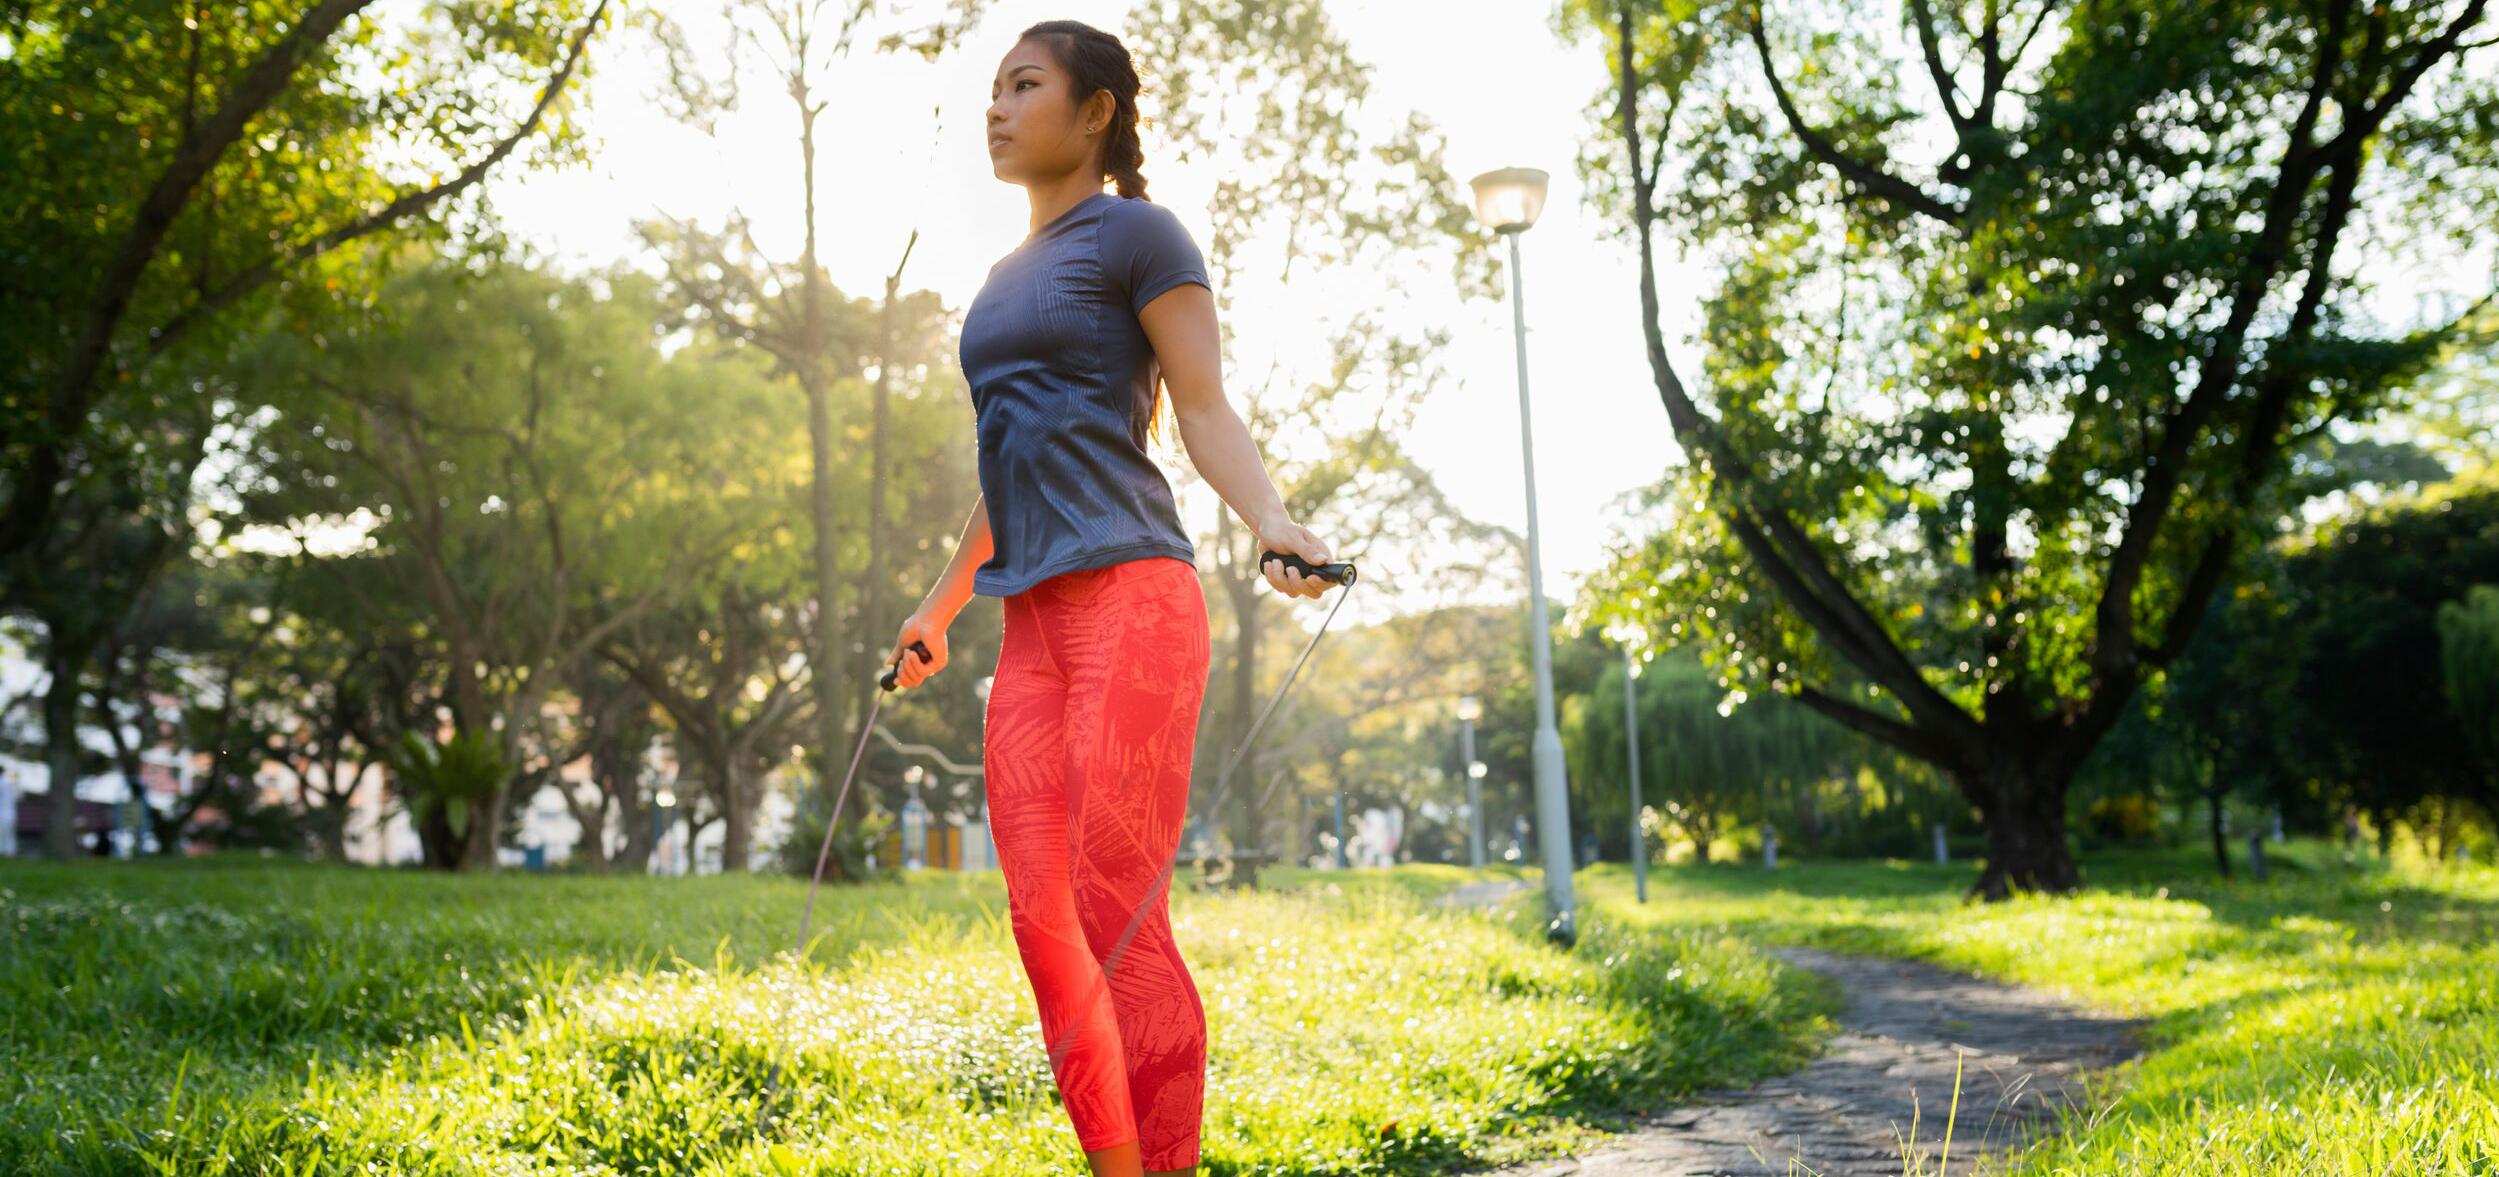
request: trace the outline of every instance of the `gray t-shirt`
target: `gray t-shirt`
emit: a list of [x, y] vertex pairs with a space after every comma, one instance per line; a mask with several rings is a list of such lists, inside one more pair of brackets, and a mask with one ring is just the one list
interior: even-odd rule
[[1164, 553], [1194, 563], [1194, 547], [1179, 522], [1170, 485], [1143, 445], [1158, 366], [1137, 314], [1158, 295], [1185, 281], [1208, 285], [1202, 255], [1179, 219], [1164, 205], [1105, 192], [1087, 196], [995, 263], [965, 314], [959, 356], [975, 409], [979, 480], [986, 500], [994, 553], [975, 573], [974, 592], [1001, 597], [1021, 592], [1052, 576]]

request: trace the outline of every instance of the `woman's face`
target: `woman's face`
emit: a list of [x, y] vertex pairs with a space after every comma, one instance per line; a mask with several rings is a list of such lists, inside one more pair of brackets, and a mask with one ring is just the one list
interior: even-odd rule
[[1072, 80], [1037, 38], [1018, 42], [1002, 59], [992, 85], [992, 101], [987, 112], [987, 145], [995, 176], [1005, 181], [1027, 185], [1053, 179], [1089, 166], [1105, 133], [1116, 100], [1107, 92], [1097, 92], [1081, 110], [1072, 98]]

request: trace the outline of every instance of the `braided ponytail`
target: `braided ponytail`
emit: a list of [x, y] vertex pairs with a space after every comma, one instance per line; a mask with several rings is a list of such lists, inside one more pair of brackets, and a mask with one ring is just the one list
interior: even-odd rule
[[1149, 199], [1146, 180], [1141, 171], [1143, 156], [1133, 102], [1124, 104], [1124, 114], [1114, 116], [1111, 136], [1106, 145], [1105, 171], [1116, 183], [1119, 194], [1124, 198]]

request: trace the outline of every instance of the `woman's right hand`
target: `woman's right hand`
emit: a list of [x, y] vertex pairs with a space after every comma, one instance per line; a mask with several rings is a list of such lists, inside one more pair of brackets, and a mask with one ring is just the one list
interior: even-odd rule
[[[916, 611], [903, 625], [885, 659], [885, 666], [894, 666], [897, 657], [902, 658], [896, 679], [899, 688], [915, 687], [947, 665], [946, 626]], [[917, 652], [906, 653], [914, 642], [922, 643], [932, 657], [924, 660]]]

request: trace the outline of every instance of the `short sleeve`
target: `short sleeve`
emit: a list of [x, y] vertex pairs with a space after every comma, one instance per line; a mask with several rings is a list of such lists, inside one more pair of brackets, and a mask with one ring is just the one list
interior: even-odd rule
[[1108, 284], [1126, 292], [1133, 312], [1139, 313], [1159, 295], [1186, 281], [1211, 286], [1206, 276], [1202, 254], [1177, 216], [1167, 207], [1142, 198], [1121, 198], [1106, 221], [1101, 240], [1102, 262]]

